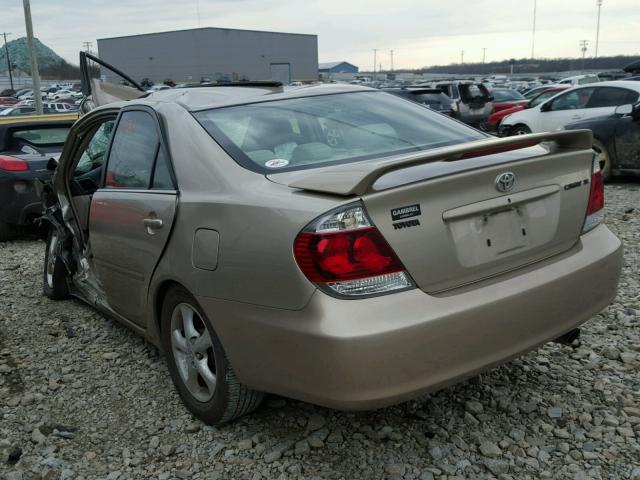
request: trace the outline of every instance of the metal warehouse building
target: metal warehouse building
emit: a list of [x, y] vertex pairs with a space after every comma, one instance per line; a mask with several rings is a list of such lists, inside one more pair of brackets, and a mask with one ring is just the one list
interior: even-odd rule
[[292, 81], [310, 81], [318, 79], [318, 47], [316, 35], [215, 28], [196, 29], [97, 39], [99, 57], [139, 81], [146, 77], [157, 83], [169, 78], [176, 82], [208, 80], [213, 81], [256, 80], [273, 80], [288, 83]]

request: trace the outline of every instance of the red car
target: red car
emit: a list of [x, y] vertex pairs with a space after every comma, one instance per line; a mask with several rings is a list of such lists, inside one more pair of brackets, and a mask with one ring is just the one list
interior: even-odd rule
[[13, 105], [17, 103], [18, 103], [19, 100], [17, 98], [13, 97], [1, 96], [0, 99], [0, 105]]
[[493, 102], [494, 112], [496, 112], [516, 106], [521, 105], [526, 105], [529, 101], [517, 91], [507, 88], [496, 88], [491, 90], [491, 94], [494, 98]]
[[557, 85], [544, 90], [530, 100], [520, 101], [510, 107], [499, 110], [496, 108], [492, 114], [488, 118], [488, 126], [490, 130], [497, 130], [502, 119], [511, 114], [522, 110], [526, 108], [534, 107], [545, 101], [558, 93], [571, 87], [571, 85]]

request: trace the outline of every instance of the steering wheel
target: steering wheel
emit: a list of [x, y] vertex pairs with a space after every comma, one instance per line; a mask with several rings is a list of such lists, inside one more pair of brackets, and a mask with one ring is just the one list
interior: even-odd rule
[[326, 140], [328, 145], [332, 147], [336, 147], [344, 143], [344, 139], [341, 132], [337, 129], [333, 128], [327, 128], [325, 134]]

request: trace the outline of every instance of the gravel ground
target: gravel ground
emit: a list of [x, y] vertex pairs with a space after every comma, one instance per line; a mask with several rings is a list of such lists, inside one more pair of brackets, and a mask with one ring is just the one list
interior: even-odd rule
[[618, 297], [610, 307], [585, 325], [580, 345], [571, 347], [551, 344], [473, 380], [405, 404], [373, 412], [354, 414], [328, 410], [301, 402], [271, 396], [257, 412], [221, 429], [205, 426], [193, 420], [180, 403], [165, 366], [155, 349], [129, 330], [76, 301], [52, 302], [41, 296], [43, 242], [19, 241], [0, 245], [0, 479], [205, 479], [449, 479], [640, 479], [640, 183], [615, 183], [607, 187], [607, 223], [626, 243], [626, 260]]

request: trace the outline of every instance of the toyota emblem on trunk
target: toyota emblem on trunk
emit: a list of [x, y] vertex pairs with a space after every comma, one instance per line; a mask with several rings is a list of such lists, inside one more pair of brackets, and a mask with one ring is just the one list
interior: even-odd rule
[[506, 172], [497, 176], [495, 180], [495, 186], [498, 191], [503, 192], [507, 192], [513, 189], [515, 182], [515, 175], [511, 172]]

